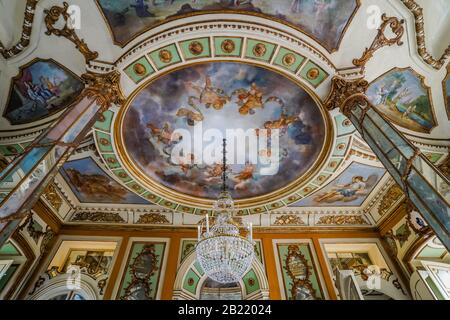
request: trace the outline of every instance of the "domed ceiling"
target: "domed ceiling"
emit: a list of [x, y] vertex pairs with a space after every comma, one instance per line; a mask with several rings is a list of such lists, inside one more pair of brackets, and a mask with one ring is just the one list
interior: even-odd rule
[[[295, 183], [313, 167], [324, 147], [326, 132], [326, 127], [323, 114], [311, 96], [298, 84], [279, 74], [264, 68], [246, 64], [227, 62], [198, 64], [168, 73], [146, 85], [136, 94], [128, 106], [122, 110], [124, 114], [120, 124], [125, 152], [146, 179], [157, 191], [161, 185], [181, 194], [195, 197], [213, 199], [219, 194], [221, 186], [221, 142], [227, 135], [236, 134], [229, 142], [236, 154], [226, 160], [230, 163], [228, 185], [235, 199], [243, 199], [261, 196], [275, 192], [279, 193], [285, 188]], [[192, 146], [191, 151], [177, 152], [181, 144], [187, 147]], [[275, 144], [279, 145], [279, 156], [270, 154], [276, 148]], [[206, 147], [212, 151], [209, 157]], [[257, 153], [252, 156], [253, 147]], [[257, 138], [266, 138], [258, 142]]]
[[[121, 88], [128, 102], [105, 111], [90, 133], [59, 171], [53, 191], [43, 197], [48, 204], [58, 194], [62, 203], [55, 211], [65, 222], [72, 222], [76, 213], [108, 214], [108, 222], [138, 224], [149, 211], [159, 213], [156, 224], [190, 225], [197, 223], [200, 215], [210, 212], [212, 203], [220, 189], [221, 139], [231, 129], [239, 129], [256, 139], [227, 159], [229, 166], [228, 187], [237, 201], [237, 215], [244, 216], [260, 226], [370, 226], [385, 218], [382, 202], [393, 181], [348, 119], [337, 110], [325, 110], [323, 104], [329, 93], [332, 78], [337, 75], [349, 79], [363, 76], [370, 84], [368, 94], [373, 104], [421, 149], [433, 163], [442, 164], [448, 152], [448, 120], [450, 116], [448, 49], [442, 53], [443, 43], [448, 43], [448, 34], [440, 30], [430, 38], [430, 11], [446, 15], [434, 2], [417, 1], [424, 9], [424, 15], [414, 0], [292, 0], [280, 1], [258, 0], [123, 0], [67, 1], [81, 10], [80, 27], [74, 31], [98, 57], [89, 61], [65, 38], [46, 34], [45, 13], [52, 5], [63, 7], [63, 2], [20, 0], [15, 2], [0, 0], [0, 104], [3, 116], [0, 120], [0, 154], [10, 160], [27, 149], [31, 142], [75, 101], [84, 86], [80, 76], [86, 72], [119, 71]], [[402, 45], [385, 46], [376, 51], [363, 68], [353, 64], [371, 44], [378, 31], [369, 25], [376, 12], [405, 20]], [[275, 166], [271, 146], [277, 142], [270, 134], [279, 130], [280, 162]], [[26, 9], [25, 26], [34, 25], [30, 34], [21, 34], [18, 21], [23, 21]], [[248, 156], [256, 145], [258, 163], [248, 162]], [[227, 141], [229, 145], [244, 141], [243, 135]], [[352, 185], [359, 185], [358, 191], [350, 190]]]
[[251, 15], [259, 15], [274, 20], [281, 21], [301, 30], [305, 31], [317, 39], [330, 51], [337, 50], [345, 28], [359, 5], [359, 0], [288, 0], [284, 1], [262, 0], [190, 0], [164, 1], [124, 0], [120, 1], [112, 0], [96, 0], [109, 24], [115, 40], [119, 45], [124, 45], [141, 33], [151, 28], [174, 19], [195, 15], [202, 15], [210, 13], [243, 13]]

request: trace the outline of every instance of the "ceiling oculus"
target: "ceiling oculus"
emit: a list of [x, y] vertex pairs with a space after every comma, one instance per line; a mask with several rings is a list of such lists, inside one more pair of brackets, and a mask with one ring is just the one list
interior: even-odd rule
[[119, 121], [121, 128], [118, 145], [123, 145], [122, 156], [126, 158], [124, 162], [143, 183], [162, 196], [178, 195], [192, 199], [213, 200], [220, 191], [221, 167], [221, 144], [223, 137], [228, 139], [227, 159], [229, 176], [228, 186], [233, 198], [242, 200], [277, 193], [295, 183], [301, 183], [302, 177], [322, 158], [327, 132], [323, 113], [311, 96], [295, 82], [273, 71], [252, 65], [230, 62], [214, 62], [193, 65], [168, 73], [143, 86], [122, 111]]

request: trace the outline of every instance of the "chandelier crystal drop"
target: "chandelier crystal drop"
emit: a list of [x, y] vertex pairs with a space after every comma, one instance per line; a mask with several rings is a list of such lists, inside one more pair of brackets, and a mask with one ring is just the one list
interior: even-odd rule
[[227, 176], [226, 171], [226, 141], [224, 138], [223, 143], [222, 190], [218, 198], [213, 207], [214, 217], [210, 218], [207, 214], [203, 222], [198, 225], [198, 242], [196, 246], [197, 259], [201, 267], [207, 276], [213, 280], [220, 283], [232, 283], [240, 281], [249, 269], [254, 259], [254, 246], [252, 230], [252, 224], [242, 225], [238, 224], [233, 218], [234, 206], [234, 202], [230, 194], [227, 190], [226, 181]]

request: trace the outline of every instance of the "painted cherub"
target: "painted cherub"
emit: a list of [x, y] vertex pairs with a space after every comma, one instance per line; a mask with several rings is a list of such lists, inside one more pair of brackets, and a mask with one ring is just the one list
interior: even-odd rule
[[240, 106], [239, 111], [240, 114], [245, 115], [249, 114], [253, 114], [256, 112], [252, 109], [259, 108], [264, 108], [263, 99], [263, 92], [257, 87], [256, 83], [252, 83], [250, 89], [250, 90], [243, 89], [239, 89], [234, 92], [233, 95], [236, 94], [238, 95], [238, 105]]
[[187, 124], [190, 126], [194, 126], [196, 121], [199, 122], [203, 121], [204, 119], [204, 117], [202, 113], [198, 111], [193, 111], [183, 107], [181, 107], [181, 108], [177, 110], [176, 116], [178, 117], [182, 117], [186, 118]]
[[285, 132], [289, 125], [293, 123], [298, 120], [298, 116], [289, 116], [284, 113], [282, 113], [279, 119], [271, 121], [268, 121], [264, 123], [264, 128], [269, 130], [274, 129], [280, 129], [284, 132]]
[[195, 105], [195, 101], [199, 101], [200, 103], [205, 105], [206, 108], [210, 108], [211, 106], [216, 110], [221, 110], [230, 99], [229, 97], [225, 95], [223, 89], [213, 87], [211, 79], [208, 75], [206, 79], [204, 88], [191, 84], [191, 86], [194, 90], [198, 92], [198, 97], [194, 96], [189, 97], [189, 105]]
[[193, 163], [195, 162], [195, 155], [191, 153], [189, 153], [185, 156], [179, 156], [177, 159], [177, 163], [172, 163], [174, 166], [179, 167], [184, 174], [187, 175], [194, 166], [197, 166]]
[[217, 163], [215, 164], [207, 167], [205, 175], [208, 176], [204, 179], [208, 182], [210, 182], [214, 180], [219, 180], [221, 177], [223, 173], [223, 165], [219, 163]]
[[151, 123], [148, 123], [147, 126], [151, 130], [151, 134], [157, 138], [158, 142], [160, 142], [166, 145], [170, 144], [171, 142], [179, 140], [177, 135], [173, 135], [173, 131], [170, 127], [169, 123], [166, 122], [161, 129], [157, 127]]
[[352, 177], [351, 183], [342, 185], [338, 185], [328, 192], [322, 193], [316, 196], [314, 199], [317, 202], [322, 202], [331, 203], [339, 201], [349, 202], [355, 200], [359, 197], [367, 194], [368, 189], [375, 183], [377, 179], [377, 175], [372, 175], [366, 180], [361, 176], [356, 176]]
[[253, 179], [253, 174], [255, 170], [255, 165], [251, 164], [252, 163], [247, 162], [243, 170], [231, 179], [237, 184], [234, 187], [235, 190], [242, 190], [246, 188], [246, 186], [251, 179]]

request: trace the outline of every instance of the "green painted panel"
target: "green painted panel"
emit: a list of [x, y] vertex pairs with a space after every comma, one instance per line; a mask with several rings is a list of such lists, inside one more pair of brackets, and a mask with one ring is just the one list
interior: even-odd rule
[[262, 253], [261, 242], [260, 240], [256, 240], [255, 243], [255, 247], [254, 245], [255, 251], [255, 255], [262, 264], [264, 264], [264, 258]]
[[118, 168], [121, 166], [117, 158], [114, 154], [102, 154], [103, 157], [109, 168], [113, 169]]
[[320, 186], [321, 185], [327, 181], [328, 179], [332, 174], [323, 172], [312, 182], [315, 184]]
[[130, 65], [124, 70], [127, 75], [137, 84], [150, 75], [155, 72], [155, 71], [146, 57], [142, 57]]
[[298, 194], [293, 194], [291, 195], [282, 201], [285, 202], [283, 203], [290, 204], [296, 202], [302, 198], [303, 197]]
[[334, 122], [335, 120], [337, 130], [337, 134], [338, 136], [347, 135], [355, 131], [356, 130], [355, 128], [349, 119], [345, 116], [341, 114], [338, 114], [338, 115], [334, 117]]
[[247, 209], [240, 209], [236, 211], [236, 216], [240, 216], [249, 215], [249, 210]]
[[112, 152], [114, 151], [112, 146], [111, 139], [110, 135], [99, 131], [96, 131], [96, 136], [100, 152]]
[[210, 39], [208, 38], [201, 38], [197, 39], [194, 39], [181, 42], [179, 44], [182, 53], [185, 60], [189, 60], [208, 57], [211, 57]]
[[17, 249], [11, 242], [6, 242], [0, 249], [0, 255], [7, 256], [20, 256], [20, 253]]
[[0, 153], [5, 156], [13, 156], [21, 153], [25, 150], [18, 144], [14, 144], [10, 145], [0, 145]]
[[317, 187], [313, 185], [310, 184], [300, 190], [298, 193], [299, 194], [302, 196], [305, 196], [311, 193], [315, 190], [317, 189]]
[[200, 278], [193, 270], [194, 269], [189, 269], [189, 270], [186, 275], [185, 278], [183, 285], [183, 288], [189, 292], [195, 295]]
[[333, 151], [333, 156], [344, 156], [347, 150], [349, 142], [349, 137], [340, 137], [342, 138], [337, 138], [336, 141], [335, 147]]
[[282, 67], [294, 73], [296, 73], [305, 60], [305, 57], [302, 56], [294, 52], [283, 47], [281, 47], [277, 54], [276, 58], [275, 56], [274, 64]]
[[142, 196], [146, 199], [152, 202], [152, 203], [156, 203], [161, 200], [161, 198], [149, 192], [145, 192]]
[[182, 205], [181, 205], [176, 209], [179, 211], [185, 213], [190, 213], [190, 214], [194, 213], [195, 209], [194, 207], [190, 207]]
[[197, 259], [194, 264], [193, 264], [195, 268], [202, 277], [204, 274], [204, 272], [202, 268], [198, 262]]
[[[303, 295], [314, 299], [321, 300], [324, 298], [323, 292], [319, 282], [315, 264], [312, 257], [309, 244], [305, 243], [294, 243], [286, 244], [277, 244], [278, 258], [280, 263], [284, 287], [285, 293], [288, 300], [298, 300]], [[293, 295], [293, 291], [297, 292], [296, 296]]]
[[16, 271], [19, 267], [21, 265], [17, 264], [13, 264], [8, 268], [3, 276], [3, 277], [0, 278], [0, 294], [4, 288], [5, 288], [9, 281], [13, 276]]
[[126, 184], [129, 188], [135, 192], [137, 192], [139, 194], [143, 193], [146, 190], [137, 183], [133, 181], [131, 182], [127, 184]]
[[259, 206], [261, 207], [252, 208], [250, 209], [250, 213], [253, 214], [257, 214], [267, 212], [267, 210], [265, 206]]
[[260, 284], [258, 279], [253, 269], [249, 269], [251, 270], [246, 274], [244, 275], [243, 280], [245, 287], [245, 288], [247, 295], [249, 295], [259, 290], [260, 288]]
[[331, 172], [335, 172], [340, 165], [343, 160], [343, 158], [331, 158], [326, 168], [326, 170]]
[[[115, 170], [113, 171], [116, 176], [123, 182], [126, 183], [131, 181], [132, 179], [128, 174], [126, 171], [121, 168], [122, 169]], [[107, 156], [106, 154], [103, 156]]]
[[181, 62], [181, 59], [175, 44], [170, 45], [157, 50], [150, 53], [150, 57], [154, 63], [156, 67], [160, 70], [168, 66]]
[[158, 204], [165, 207], [169, 208], [174, 209], [178, 206], [178, 204], [164, 199], [163, 200], [162, 198]]
[[276, 46], [275, 44], [270, 43], [262, 41], [250, 39], [248, 39], [247, 44], [245, 56], [248, 58], [253, 59], [266, 61], [270, 61], [274, 53]]
[[232, 37], [215, 37], [214, 40], [215, 56], [241, 56], [242, 52], [242, 48], [243, 40], [242, 38]]
[[196, 247], [197, 241], [195, 240], [183, 240], [182, 243], [182, 247], [180, 257], [180, 265], [188, 255], [195, 250], [195, 245]]
[[119, 293], [117, 298], [121, 300], [152, 300], [156, 299], [156, 295], [160, 284], [160, 276], [162, 272], [161, 268], [163, 261], [166, 243], [160, 242], [133, 242], [126, 265], [127, 267], [123, 275]]
[[440, 258], [447, 252], [445, 248], [434, 248], [426, 246], [420, 253], [419, 252], [418, 258]]
[[285, 206], [285, 204], [281, 201], [273, 203], [272, 203], [268, 205], [268, 209], [271, 210], [281, 208]]
[[212, 210], [204, 209], [196, 209], [195, 214], [198, 215], [204, 215], [209, 214], [207, 215], [212, 215], [213, 211]]
[[437, 153], [424, 152], [424, 154], [428, 159], [430, 162], [435, 163], [439, 161], [444, 155], [445, 154]]
[[108, 111], [103, 112], [102, 117], [101, 119], [94, 124], [94, 128], [95, 128], [99, 129], [103, 131], [110, 132], [112, 119], [114, 114], [112, 111], [106, 110]]
[[312, 61], [308, 61], [304, 67], [302, 69], [300, 73], [300, 76], [307, 81], [314, 87], [318, 87], [328, 76], [328, 74], [322, 69], [314, 63]]

